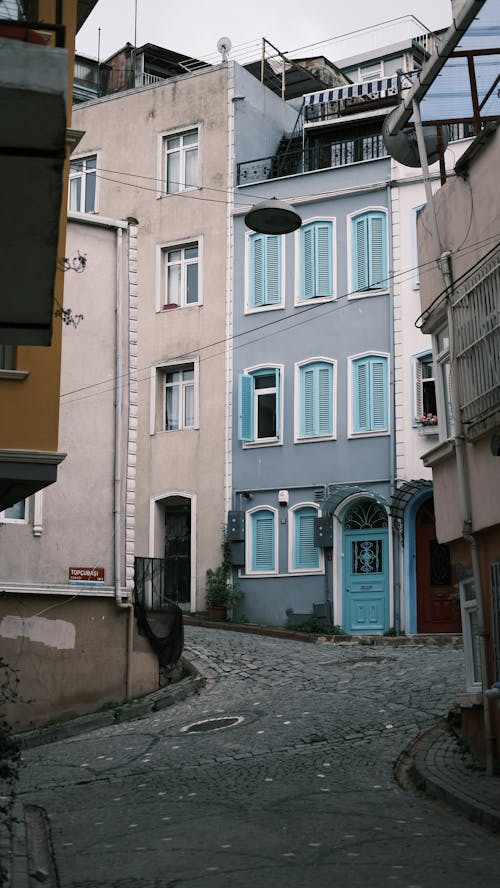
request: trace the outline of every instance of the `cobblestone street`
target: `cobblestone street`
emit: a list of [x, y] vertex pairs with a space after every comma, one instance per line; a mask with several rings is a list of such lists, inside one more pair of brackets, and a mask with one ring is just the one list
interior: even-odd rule
[[[392, 771], [399, 754], [419, 733], [446, 715], [463, 684], [463, 652], [454, 646], [367, 646], [360, 644], [314, 644], [186, 626], [185, 655], [209, 681], [200, 694], [148, 718], [98, 730], [25, 752], [20, 799], [47, 809], [61, 888], [218, 888], [222, 886], [309, 888], [388, 885], [397, 888], [485, 888], [498, 884], [499, 839], [399, 787]], [[241, 718], [234, 726], [194, 733], [182, 729], [205, 719]]]

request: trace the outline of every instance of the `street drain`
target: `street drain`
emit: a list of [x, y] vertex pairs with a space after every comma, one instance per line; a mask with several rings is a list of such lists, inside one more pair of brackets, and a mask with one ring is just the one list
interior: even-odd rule
[[244, 719], [241, 715], [240, 717], [225, 717], [210, 719], [188, 725], [181, 729], [182, 732], [191, 733], [199, 733], [218, 730], [234, 726], [241, 723]]

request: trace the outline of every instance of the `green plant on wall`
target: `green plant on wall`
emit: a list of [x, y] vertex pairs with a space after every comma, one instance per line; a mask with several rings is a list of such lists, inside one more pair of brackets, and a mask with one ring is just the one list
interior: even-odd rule
[[206, 601], [207, 607], [221, 607], [230, 608], [236, 606], [243, 598], [243, 594], [238, 585], [230, 581], [232, 565], [231, 560], [231, 548], [224, 528], [221, 550], [222, 555], [221, 562], [216, 569], [208, 569], [206, 573]]

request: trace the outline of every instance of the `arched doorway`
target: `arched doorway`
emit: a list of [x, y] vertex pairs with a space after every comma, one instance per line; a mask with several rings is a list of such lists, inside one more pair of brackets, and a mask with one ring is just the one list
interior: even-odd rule
[[343, 628], [346, 633], [380, 634], [389, 628], [389, 576], [388, 521], [387, 513], [382, 505], [374, 500], [366, 498], [355, 502], [346, 513], [343, 524]]
[[421, 504], [415, 516], [415, 543], [417, 599], [417, 633], [461, 633], [460, 610], [454, 597], [454, 578], [450, 560], [449, 546], [438, 542], [436, 535], [434, 507], [434, 498], [430, 497]]

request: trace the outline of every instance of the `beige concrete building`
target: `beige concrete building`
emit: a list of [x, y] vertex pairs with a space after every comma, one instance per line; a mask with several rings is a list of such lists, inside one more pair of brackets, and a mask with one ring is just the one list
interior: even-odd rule
[[230, 65], [222, 65], [86, 103], [74, 109], [74, 126], [86, 132], [72, 158], [69, 207], [91, 214], [137, 219], [139, 235], [137, 288], [138, 298], [138, 427], [135, 555], [147, 560], [147, 571], [163, 570], [162, 564], [148, 559], [165, 559], [166, 569], [159, 580], [161, 593], [193, 611], [203, 607], [206, 569], [218, 564], [224, 515], [227, 451], [226, 372], [226, 312], [231, 174], [229, 166], [232, 105], [229, 99]]
[[67, 718], [96, 708], [109, 701], [120, 701], [158, 688], [158, 658], [136, 628], [131, 602], [133, 585], [137, 375], [137, 360], [135, 356], [137, 299], [131, 280], [136, 270], [137, 227], [126, 222], [91, 216], [71, 216], [67, 227], [66, 307], [74, 321], [63, 326], [61, 384], [60, 440], [66, 454], [57, 483], [25, 500], [20, 508], [0, 513], [0, 540], [2, 555], [0, 630], [2, 656], [19, 670], [18, 704], [9, 708], [9, 720], [27, 728], [53, 718]]

